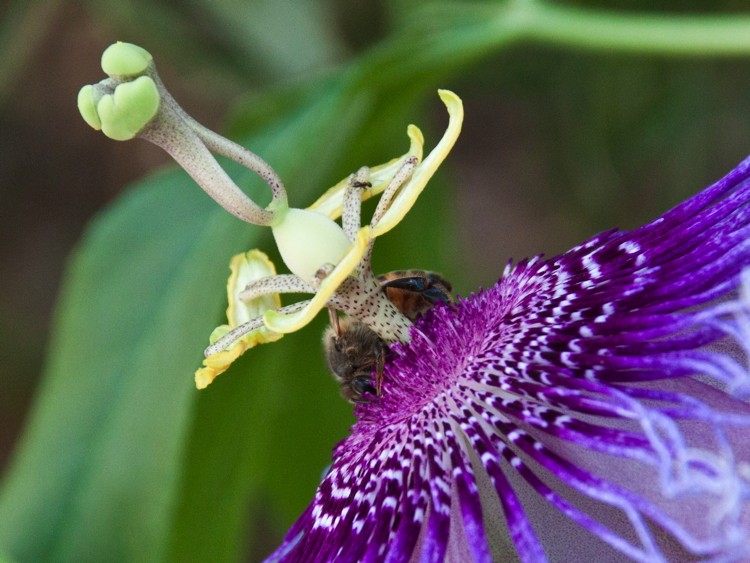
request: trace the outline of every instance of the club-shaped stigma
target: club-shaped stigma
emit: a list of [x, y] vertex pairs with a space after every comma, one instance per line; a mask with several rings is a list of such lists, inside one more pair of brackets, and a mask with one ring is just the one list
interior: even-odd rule
[[[115, 140], [127, 140], [137, 137], [145, 139], [163, 148], [183, 167], [206, 192], [229, 212], [247, 222], [268, 226], [279, 221], [287, 205], [286, 191], [280, 179], [270, 165], [250, 151], [206, 129], [189, 116], [176, 102], [161, 82], [150, 54], [140, 47], [127, 43], [116, 43], [107, 48], [102, 55], [101, 67], [109, 77], [94, 85], [84, 86], [79, 93], [78, 106], [82, 116], [89, 125]], [[239, 189], [210, 153], [215, 152], [236, 161], [259, 174], [271, 188], [273, 199], [266, 209], [261, 208]]]

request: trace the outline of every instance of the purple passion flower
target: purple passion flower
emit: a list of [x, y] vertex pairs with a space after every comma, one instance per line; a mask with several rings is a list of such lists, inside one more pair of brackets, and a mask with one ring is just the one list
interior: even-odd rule
[[414, 324], [409, 342], [395, 344], [384, 374], [382, 396], [354, 409], [358, 419], [350, 436], [335, 447], [333, 463], [311, 503], [267, 562], [345, 562], [636, 561], [750, 561], [750, 421], [748, 357], [750, 338], [750, 164], [750, 157], [722, 180], [645, 226], [632, 232], [607, 231], [551, 260], [536, 258], [508, 266], [497, 285], [450, 306], [439, 305]]

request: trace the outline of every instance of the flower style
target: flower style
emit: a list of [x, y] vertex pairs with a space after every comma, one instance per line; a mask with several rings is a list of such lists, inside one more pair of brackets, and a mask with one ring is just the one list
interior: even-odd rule
[[[750, 405], [750, 371], [750, 158], [720, 181], [653, 222], [632, 232], [608, 231], [558, 257], [510, 263], [496, 286], [450, 305], [440, 304], [413, 324], [383, 298], [369, 264], [374, 239], [401, 220], [453, 144], [460, 129], [461, 103], [452, 93], [440, 92], [452, 118], [447, 133], [432, 153], [422, 161], [422, 136], [410, 126], [411, 148], [406, 155], [378, 168], [363, 169], [336, 185], [308, 210], [290, 209], [279, 177], [258, 157], [197, 125], [177, 106], [160, 83], [148, 53], [123, 43], [104, 52], [103, 67], [111, 78], [82, 90], [78, 102], [85, 120], [114, 138], [141, 136], [163, 145], [220, 204], [245, 221], [271, 227], [291, 275], [277, 276], [265, 257], [252, 253], [234, 258], [229, 287], [228, 323], [213, 333], [205, 364], [195, 377], [203, 387], [253, 344], [300, 328], [324, 307], [341, 310], [368, 324], [392, 349], [382, 381], [382, 396], [355, 407], [356, 423], [350, 436], [335, 448], [333, 463], [310, 504], [268, 562], [313, 562], [506, 561], [512, 544], [522, 562], [604, 560], [729, 562], [750, 560]], [[263, 210], [242, 194], [210, 156], [209, 150], [231, 157], [263, 175], [273, 192], [273, 202]], [[371, 225], [360, 228], [360, 201], [383, 192]], [[313, 292], [312, 300], [279, 308], [278, 292]], [[548, 541], [560, 533], [564, 541]]]

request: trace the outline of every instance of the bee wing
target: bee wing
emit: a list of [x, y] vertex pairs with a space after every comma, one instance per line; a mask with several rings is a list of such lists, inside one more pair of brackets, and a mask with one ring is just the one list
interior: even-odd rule
[[447, 303], [451, 301], [451, 296], [449, 292], [436, 285], [426, 288], [425, 289], [426, 281], [424, 277], [410, 277], [381, 282], [383, 288], [392, 288], [417, 293], [423, 297], [428, 302], [433, 305], [438, 301], [442, 301]]
[[419, 293], [425, 291], [425, 284], [423, 278], [415, 277], [409, 277], [405, 278], [400, 278], [388, 281], [381, 282], [383, 288], [391, 288], [404, 290]]

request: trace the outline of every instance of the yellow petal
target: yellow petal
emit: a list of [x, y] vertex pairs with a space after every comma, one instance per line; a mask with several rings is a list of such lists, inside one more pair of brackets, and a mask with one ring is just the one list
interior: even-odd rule
[[[373, 186], [365, 190], [362, 195], [363, 201], [383, 192], [389, 183], [406, 159], [415, 156], [421, 161], [423, 154], [424, 137], [418, 127], [410, 124], [407, 129], [407, 134], [410, 139], [410, 147], [407, 153], [384, 164], [370, 168], [370, 181]], [[338, 219], [342, 213], [344, 192], [348, 181], [347, 177], [331, 188], [312, 205], [306, 209], [325, 215], [334, 220]]]
[[438, 144], [422, 163], [418, 165], [409, 181], [400, 191], [382, 218], [374, 228], [371, 237], [375, 238], [385, 233], [397, 225], [409, 211], [429, 180], [450, 151], [455, 143], [461, 130], [464, 112], [462, 103], [459, 97], [447, 90], [439, 90], [439, 94], [449, 113], [449, 125], [441, 140]]
[[[236, 327], [260, 316], [269, 309], [277, 309], [282, 305], [278, 294], [265, 295], [245, 303], [239, 300], [239, 295], [250, 282], [276, 274], [275, 266], [262, 251], [255, 250], [233, 256], [230, 264], [231, 274], [228, 281], [227, 288], [229, 305], [227, 311], [228, 323], [215, 328], [208, 341], [212, 344]], [[280, 339], [283, 335], [271, 332], [264, 326], [246, 334], [237, 340], [231, 348], [211, 355], [203, 361], [204, 367], [195, 371], [195, 380], [197, 389], [204, 389], [220, 374], [227, 370], [232, 363], [247, 350], [258, 344], [267, 343]]]
[[205, 388], [221, 373], [226, 370], [217, 371], [212, 368], [199, 368], [195, 373], [195, 380], [196, 388], [200, 390]]
[[307, 307], [295, 313], [289, 314], [282, 314], [275, 311], [267, 311], [263, 316], [266, 327], [270, 330], [277, 333], [289, 333], [298, 330], [310, 322], [314, 317], [326, 304], [331, 296], [348, 275], [354, 270], [362, 258], [366, 246], [369, 239], [369, 227], [365, 226], [357, 234], [355, 240], [331, 273], [323, 280], [316, 294]]
[[247, 343], [240, 340], [230, 348], [212, 355], [204, 359], [203, 364], [207, 367], [218, 369], [225, 369], [248, 349]]
[[[198, 369], [195, 374], [196, 387], [203, 390], [220, 374], [227, 370], [233, 362], [248, 350], [256, 345], [276, 341], [283, 337], [283, 334], [271, 332], [264, 326], [245, 335], [236, 341], [234, 345], [230, 348], [212, 355], [204, 359], [203, 363], [205, 367]], [[228, 325], [223, 325], [214, 330], [211, 339], [211, 344], [231, 329]]]
[[247, 302], [239, 301], [239, 295], [250, 282], [269, 276], [276, 275], [275, 267], [266, 254], [256, 249], [248, 252], [236, 255], [231, 259], [230, 266], [231, 273], [227, 286], [228, 300], [227, 319], [231, 328], [235, 328], [261, 315], [269, 309], [277, 309], [282, 305], [278, 294], [273, 294], [260, 297]]
[[[231, 348], [208, 357], [202, 362], [206, 367], [198, 369], [195, 373], [195, 381], [197, 389], [204, 389], [220, 374], [226, 371], [234, 360], [244, 353], [249, 347], [246, 342], [240, 340]], [[279, 339], [282, 336], [278, 335]]]

